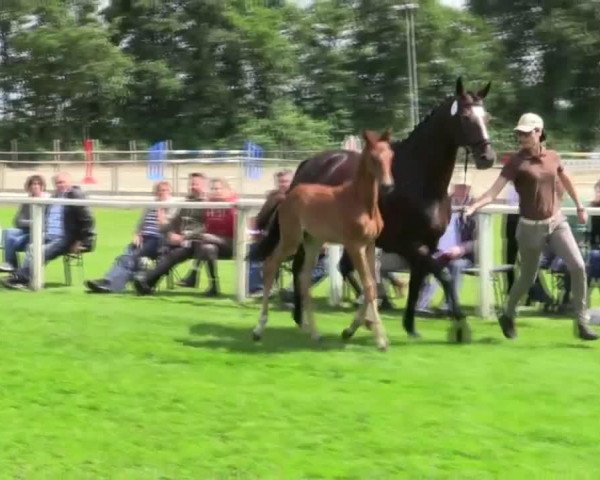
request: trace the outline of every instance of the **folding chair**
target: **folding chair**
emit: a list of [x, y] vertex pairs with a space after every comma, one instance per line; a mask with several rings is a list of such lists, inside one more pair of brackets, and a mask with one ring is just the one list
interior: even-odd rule
[[96, 244], [96, 239], [97, 235], [93, 233], [89, 246], [80, 250], [77, 252], [67, 252], [62, 257], [65, 282], [66, 286], [72, 286], [72, 267], [79, 267], [81, 271], [81, 279], [83, 282], [84, 258], [84, 254], [94, 251]]

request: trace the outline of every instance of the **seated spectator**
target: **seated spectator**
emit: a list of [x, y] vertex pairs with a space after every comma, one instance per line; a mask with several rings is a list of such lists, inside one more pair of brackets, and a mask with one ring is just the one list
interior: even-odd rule
[[[150, 294], [163, 275], [167, 274], [173, 267], [182, 262], [193, 257], [195, 252], [195, 242], [200, 238], [203, 231], [203, 223], [204, 215], [202, 209], [181, 209], [165, 228], [170, 251], [160, 259], [154, 268], [146, 272], [142, 272], [134, 278], [133, 283], [136, 290], [140, 295]], [[189, 194], [186, 200], [192, 202], [206, 201], [207, 183], [205, 175], [198, 173], [191, 173], [189, 180]]]
[[[169, 224], [175, 212], [168, 207], [148, 209], [144, 211], [136, 228], [132, 241], [126, 248], [123, 254], [116, 259], [112, 267], [103, 278], [95, 280], [86, 280], [85, 284], [89, 291], [95, 293], [110, 293], [123, 291], [126, 287], [127, 283], [133, 279], [134, 275], [143, 268], [141, 259], [145, 257], [155, 259], [159, 256], [160, 250], [164, 245], [162, 229]], [[171, 202], [171, 187], [168, 181], [161, 181], [154, 186], [155, 199], [160, 202]]]
[[[434, 256], [437, 260], [448, 268], [451, 278], [452, 287], [457, 298], [459, 298], [460, 288], [462, 280], [462, 271], [474, 265], [474, 241], [476, 224], [474, 218], [465, 219], [461, 212], [453, 212], [446, 230], [438, 244], [438, 250]], [[430, 303], [439, 283], [426, 280], [422, 287], [416, 309], [420, 313], [432, 313]], [[470, 186], [465, 184], [455, 184], [451, 196], [452, 206], [461, 206], [468, 205], [472, 200], [470, 193]], [[449, 309], [446, 298], [441, 308], [446, 313]]]
[[[379, 309], [383, 311], [390, 310], [394, 308], [389, 298], [385, 285], [386, 280], [391, 284], [400, 298], [404, 297], [404, 292], [407, 284], [401, 279], [396, 277], [397, 272], [408, 269], [406, 262], [398, 254], [389, 252], [380, 251], [377, 248], [376, 274], [377, 280], [377, 292]], [[344, 281], [347, 282], [356, 297], [355, 304], [359, 304], [363, 302], [362, 288], [356, 276], [352, 262], [346, 250], [344, 250], [338, 265], [338, 269]]]
[[[14, 220], [15, 228], [10, 228], [3, 231], [4, 262], [0, 267], [0, 272], [14, 272], [18, 266], [17, 252], [23, 252], [29, 243], [30, 237], [30, 226], [31, 224], [30, 205], [24, 203], [18, 210]], [[27, 178], [24, 188], [30, 197], [40, 197], [45, 194], [46, 183], [43, 177], [39, 175], [33, 175]]]
[[[595, 216], [591, 216], [590, 226], [589, 241], [590, 251], [588, 265], [588, 283], [595, 279], [600, 279], [600, 216], [593, 215]], [[590, 204], [591, 207], [600, 207], [600, 180], [594, 185], [594, 200]]]
[[[88, 207], [71, 205], [50, 205], [46, 211], [46, 224], [43, 251], [45, 263], [67, 253], [74, 253], [91, 249], [94, 237], [94, 220]], [[53, 178], [55, 189], [55, 193], [52, 198], [60, 198], [81, 199], [85, 198], [83, 191], [77, 186], [72, 186], [69, 174], [65, 172], [59, 172]], [[22, 266], [18, 269], [7, 279], [3, 283], [7, 288], [20, 289], [27, 287], [30, 281], [32, 256], [28, 253]]]
[[[292, 170], [280, 170], [275, 175], [275, 183], [276, 188], [268, 193], [264, 204], [261, 209], [253, 220], [253, 225], [255, 237], [260, 237], [270, 221], [271, 215], [274, 209], [279, 202], [284, 199], [292, 180], [293, 176]], [[255, 294], [263, 290], [262, 271], [262, 262], [249, 262], [248, 290], [250, 294]], [[249, 250], [251, 253], [256, 247], [258, 243], [255, 242], [250, 245]]]
[[[236, 208], [227, 208], [209, 209], [205, 211], [204, 220], [205, 233], [201, 235], [197, 242], [194, 242], [195, 250], [194, 256], [195, 260], [192, 268], [180, 285], [188, 287], [192, 287], [196, 285], [199, 266], [204, 260], [207, 264], [209, 276], [209, 287], [203, 294], [207, 296], [218, 296], [220, 292], [217, 270], [217, 259], [226, 258], [231, 258], [233, 254], [234, 236], [236, 220]], [[237, 201], [238, 197], [232, 190], [226, 180], [221, 178], [216, 178], [211, 180], [209, 200], [216, 202], [232, 202]]]

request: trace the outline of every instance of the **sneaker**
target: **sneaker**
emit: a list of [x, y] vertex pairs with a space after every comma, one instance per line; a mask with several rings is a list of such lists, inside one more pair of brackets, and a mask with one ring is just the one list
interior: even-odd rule
[[23, 290], [28, 288], [28, 284], [20, 279], [14, 276], [9, 278], [2, 280], [2, 284], [7, 288], [17, 290]]
[[513, 339], [517, 337], [517, 334], [515, 326], [514, 319], [503, 313], [498, 317], [498, 321], [501, 327], [503, 333], [505, 337], [509, 339]]
[[8, 273], [12, 273], [15, 271], [15, 267], [9, 263], [5, 262], [1, 264], [0, 265], [0, 272]]
[[597, 340], [599, 337], [597, 333], [592, 330], [589, 326], [583, 323], [576, 322], [575, 327], [575, 336], [582, 340], [586, 340], [590, 341]]
[[219, 292], [217, 287], [213, 285], [213, 286], [210, 287], [202, 293], [202, 296], [209, 297], [217, 297], [219, 296]]
[[92, 293], [111, 293], [111, 290], [108, 285], [109, 282], [104, 279], [98, 280], [88, 280], [84, 282], [84, 283], [88, 290]]
[[197, 272], [193, 272], [189, 274], [188, 274], [185, 278], [177, 282], [176, 281], [176, 285], [187, 288], [195, 288], [197, 281], [196, 283], [197, 277]]
[[177, 286], [188, 288], [194, 288], [195, 286], [195, 284], [186, 278], [178, 281], [176, 283]]

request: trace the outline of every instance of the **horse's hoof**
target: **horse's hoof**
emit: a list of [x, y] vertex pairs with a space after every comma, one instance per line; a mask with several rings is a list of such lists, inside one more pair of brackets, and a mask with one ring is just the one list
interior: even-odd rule
[[377, 349], [382, 352], [388, 351], [387, 350], [389, 346], [389, 342], [386, 340], [382, 340], [377, 343]]
[[259, 333], [253, 330], [252, 333], [252, 339], [256, 342], [261, 340], [262, 335]]
[[469, 325], [465, 320], [458, 322], [450, 327], [448, 335], [449, 342], [454, 343], [471, 343], [471, 330]]
[[411, 338], [417, 339], [421, 338], [420, 332], [419, 334], [416, 330], [412, 330], [414, 331], [407, 331], [407, 335]]
[[321, 342], [322, 337], [318, 334], [311, 334], [311, 338], [314, 342], [319, 343]]
[[347, 328], [343, 330], [341, 336], [343, 340], [349, 340], [354, 335], [354, 331], [351, 330], [353, 329]]

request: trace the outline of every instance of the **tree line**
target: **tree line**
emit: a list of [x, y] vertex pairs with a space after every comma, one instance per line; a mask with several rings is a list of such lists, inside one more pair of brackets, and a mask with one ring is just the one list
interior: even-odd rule
[[[0, 15], [0, 150], [7, 150], [12, 139], [18, 140], [21, 149], [48, 149], [54, 138], [77, 147], [86, 136], [116, 148], [125, 148], [131, 138], [148, 145], [167, 138], [178, 148], [212, 148], [239, 146], [248, 138], [268, 149], [319, 149], [366, 128], [392, 128], [398, 138], [410, 133], [405, 13], [394, 8], [395, 0], [315, 0], [307, 9], [282, 0], [112, 0], [107, 4], [98, 0], [3, 0]], [[513, 148], [512, 126], [523, 111], [536, 111], [545, 118], [552, 146], [565, 149], [594, 149], [600, 132], [600, 4], [595, 0], [469, 0], [464, 10], [451, 9], [434, 0], [421, 0], [415, 13], [417, 69], [421, 117], [452, 92], [459, 74], [473, 91], [491, 79], [493, 88], [485, 104], [492, 117], [490, 129], [498, 148]]]

